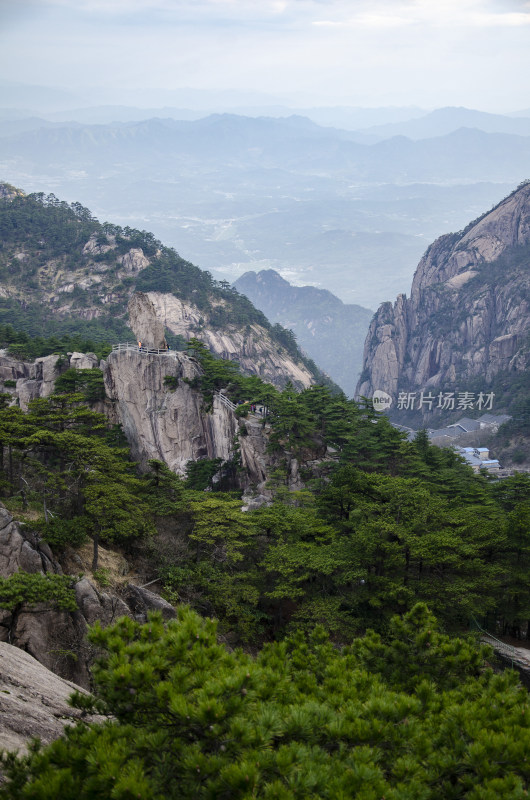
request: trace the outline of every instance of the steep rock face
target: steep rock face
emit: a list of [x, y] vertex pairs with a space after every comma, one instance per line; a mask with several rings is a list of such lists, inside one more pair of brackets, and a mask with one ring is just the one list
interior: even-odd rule
[[[145, 467], [149, 459], [163, 460], [174, 471], [183, 475], [187, 461], [207, 457], [228, 459], [236, 429], [235, 420], [229, 418], [229, 409], [221, 407], [211, 415], [202, 414], [203, 399], [199, 393], [191, 389], [184, 379], [191, 380], [199, 374], [199, 365], [182, 353], [174, 352], [170, 355], [153, 355], [132, 350], [111, 352], [104, 366], [104, 377], [107, 396], [116, 403], [117, 417], [131, 446], [133, 456]], [[163, 383], [166, 375], [178, 380], [177, 388], [173, 391]]]
[[70, 695], [75, 691], [82, 691], [80, 687], [59, 677], [45, 667], [29, 654], [5, 642], [0, 642], [0, 749], [24, 751], [31, 737], [38, 736], [45, 745], [62, 735], [64, 724], [74, 723], [81, 716], [81, 712], [70, 707], [67, 702]]
[[[114, 405], [114, 412], [128, 439], [134, 457], [145, 467], [150, 458], [161, 460], [179, 474], [184, 474], [187, 461], [204, 458], [228, 460], [233, 455], [236, 437], [243, 425], [246, 434], [239, 437], [241, 460], [247, 474], [242, 483], [260, 484], [265, 480], [268, 461], [266, 450], [266, 434], [261, 423], [252, 419], [239, 421], [232, 410], [215, 395], [212, 410], [206, 414], [202, 395], [186, 383], [200, 374], [200, 367], [195, 360], [180, 352], [159, 355], [139, 352], [134, 349], [112, 351], [106, 362], [102, 362], [107, 396]], [[163, 380], [167, 376], [178, 379], [176, 389], [169, 388]]]
[[165, 329], [164, 323], [157, 315], [156, 310], [147, 294], [141, 293], [135, 293], [128, 304], [128, 308], [130, 325], [135, 335], [136, 340], [149, 348], [156, 349], [164, 349], [166, 346], [166, 341], [164, 333]]
[[465, 381], [482, 377], [486, 383], [502, 370], [525, 370], [530, 362], [528, 339], [530, 321], [530, 184], [524, 184], [495, 208], [461, 233], [443, 236], [431, 245], [420, 262], [415, 274], [410, 299], [401, 294], [394, 304], [384, 303], [372, 320], [365, 344], [363, 371], [355, 394], [371, 397], [375, 390], [383, 390], [395, 397], [400, 390], [446, 387], [457, 384], [465, 390]]
[[[225, 359], [237, 360], [245, 373], [257, 375], [266, 381], [283, 388], [289, 380], [299, 389], [306, 388], [314, 382], [314, 378], [307, 367], [301, 362], [294, 359], [282, 348], [273, 342], [267, 330], [258, 324], [249, 325], [243, 330], [238, 325], [230, 325], [222, 329], [214, 329], [198, 308], [192, 304], [181, 300], [173, 294], [156, 292], [149, 292], [136, 294], [129, 304], [129, 314], [130, 324], [135, 333], [143, 333], [148, 346], [155, 346], [154, 341], [163, 341], [163, 327], [188, 340], [194, 337], [204, 342], [213, 353]], [[148, 330], [152, 324], [152, 333]]]

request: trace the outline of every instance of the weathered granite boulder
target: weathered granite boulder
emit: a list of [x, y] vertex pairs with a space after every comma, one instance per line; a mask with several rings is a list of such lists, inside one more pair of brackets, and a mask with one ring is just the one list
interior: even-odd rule
[[[72, 612], [55, 609], [43, 604], [20, 605], [11, 610], [0, 609], [0, 642], [7, 642], [25, 651], [46, 667], [62, 677], [72, 681], [78, 685], [86, 687], [90, 686], [90, 667], [96, 651], [86, 638], [88, 626], [99, 620], [103, 626], [113, 624], [119, 617], [128, 616], [144, 621], [149, 610], [160, 610], [166, 619], [173, 617], [175, 612], [171, 605], [154, 593], [132, 584], [127, 585], [121, 594], [100, 591], [87, 577], [81, 577], [75, 583], [75, 593], [78, 609]], [[0, 505], [0, 577], [7, 577], [19, 571], [34, 573], [62, 573], [61, 567], [55, 559], [48, 545], [40, 540], [38, 535], [15, 522], [4, 506]], [[76, 563], [74, 559], [70, 556], [69, 563]]]
[[[65, 725], [71, 724], [80, 718], [81, 712], [70, 707], [67, 700], [74, 691], [83, 691], [80, 687], [59, 677], [45, 667], [29, 654], [18, 648], [4, 642], [0, 642], [0, 749], [24, 752], [27, 744], [32, 737], [39, 737], [43, 743], [47, 744], [61, 735]], [[90, 721], [96, 721], [95, 717]]]
[[66, 357], [60, 358], [56, 355], [51, 355], [36, 359], [34, 362], [24, 362], [7, 356], [4, 351], [0, 351], [0, 380], [5, 381], [7, 379], [16, 381], [16, 389], [8, 389], [16, 403], [17, 399], [22, 411], [27, 411], [30, 402], [37, 398], [50, 396], [54, 392], [55, 382], [62, 372], [69, 367], [80, 369], [91, 369], [98, 366], [98, 359], [94, 353], [85, 354], [76, 352], [68, 354]]
[[0, 504], [0, 577], [6, 577], [20, 570], [31, 573], [44, 572], [62, 573], [59, 565], [54, 559], [51, 551], [46, 542], [41, 541], [35, 533], [22, 527], [15, 523], [6, 508]]
[[91, 369], [98, 366], [98, 357], [93, 353], [89, 353], [85, 354], [77, 352], [73, 352], [69, 358], [69, 364], [70, 368], [81, 369]]
[[127, 274], [134, 274], [147, 267], [150, 263], [148, 259], [144, 254], [142, 248], [131, 248], [127, 253], [122, 256], [118, 257], [117, 261], [121, 266], [120, 272]]
[[148, 294], [136, 292], [129, 301], [128, 308], [130, 325], [137, 341], [142, 343], [142, 346], [151, 349], [165, 349], [166, 345], [165, 332], [165, 327], [163, 322], [157, 314], [156, 308], [153, 305]]
[[176, 615], [175, 609], [166, 601], [161, 597], [145, 588], [130, 584], [125, 589], [124, 597], [130, 610], [138, 621], [143, 622], [147, 621], [147, 614], [151, 611], [157, 611], [161, 612], [164, 619], [173, 619]]
[[75, 584], [76, 599], [79, 609], [86, 622], [90, 625], [99, 620], [104, 626], [109, 625], [116, 621], [119, 617], [131, 615], [131, 610], [127, 604], [119, 597], [115, 595], [98, 591], [92, 583], [85, 576]]

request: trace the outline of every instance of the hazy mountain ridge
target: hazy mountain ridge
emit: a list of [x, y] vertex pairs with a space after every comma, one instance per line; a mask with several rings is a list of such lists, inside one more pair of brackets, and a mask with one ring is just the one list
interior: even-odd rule
[[352, 396], [362, 365], [362, 352], [364, 340], [373, 312], [358, 305], [345, 304], [329, 291], [309, 286], [293, 286], [272, 269], [258, 272], [247, 272], [234, 283], [238, 291], [245, 295], [273, 322], [278, 322], [295, 333], [299, 346], [329, 374], [332, 379], [344, 390], [347, 395]]
[[371, 146], [355, 142], [352, 132], [322, 127], [297, 115], [290, 118], [244, 118], [229, 113], [192, 121], [155, 119], [115, 124], [49, 127], [2, 139], [0, 173], [11, 182], [37, 191], [50, 188], [70, 201], [79, 199], [100, 217], [154, 231], [158, 238], [176, 247], [188, 259], [232, 281], [245, 271], [273, 268], [296, 278], [297, 283], [324, 285], [347, 302], [375, 307], [390, 294], [405, 290], [427, 244], [446, 229], [457, 229], [492, 205], [502, 191], [510, 191], [530, 170], [530, 138], [465, 131], [418, 142], [399, 137]]
[[447, 107], [434, 110], [427, 114], [411, 119], [363, 128], [360, 132], [378, 139], [386, 139], [395, 136], [403, 135], [414, 140], [435, 137], [448, 134], [462, 128], [471, 128], [490, 133], [502, 133], [526, 136], [530, 135], [530, 113], [526, 119], [522, 114], [518, 117], [484, 112], [460, 107]]
[[[455, 178], [506, 180], [518, 178], [525, 169], [530, 169], [530, 136], [486, 132], [465, 127], [418, 141], [399, 135], [371, 145], [356, 143], [354, 133], [319, 126], [304, 117], [272, 118], [252, 118], [226, 114], [216, 114], [199, 120], [183, 121], [157, 118], [135, 122], [104, 125], [81, 125], [40, 128], [4, 138], [3, 146], [4, 158], [64, 158], [69, 155], [80, 161], [98, 156], [101, 165], [111, 164], [113, 159], [139, 156], [137, 147], [148, 147], [143, 156], [149, 164], [164, 156], [186, 160], [191, 157], [212, 160], [230, 157], [237, 158], [239, 166], [296, 168], [306, 161], [309, 171], [338, 170], [350, 179], [423, 180], [445, 180]], [[498, 163], [487, 163], [493, 153]]]

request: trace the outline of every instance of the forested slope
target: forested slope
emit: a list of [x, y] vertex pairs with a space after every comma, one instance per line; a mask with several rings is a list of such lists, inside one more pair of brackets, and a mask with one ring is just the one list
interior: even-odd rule
[[[284, 353], [302, 365], [310, 379], [327, 380], [315, 364], [298, 350], [294, 334], [277, 324], [271, 325], [265, 316], [226, 282], [218, 282], [207, 272], [182, 259], [174, 249], [166, 247], [149, 232], [99, 222], [79, 203], [68, 204], [51, 195], [38, 194], [28, 195], [6, 184], [0, 184], [0, 321], [30, 335], [80, 336], [97, 343], [123, 341], [134, 338], [127, 321], [127, 303], [136, 291], [172, 294], [188, 309], [194, 325], [193, 331], [185, 333], [201, 338], [208, 334], [258, 329], [262, 340], [270, 348]], [[182, 336], [173, 336], [169, 330], [168, 338], [172, 346], [183, 347]]]
[[[221, 388], [227, 401], [248, 400], [230, 411], [238, 430], [230, 460], [192, 460], [181, 478], [156, 459], [139, 469], [119, 428], [95, 410], [105, 397], [102, 373], [97, 369], [63, 371], [50, 396], [34, 398], [25, 412], [13, 402], [17, 388], [5, 383], [0, 416], [0, 492], [2, 501], [36, 542], [48, 546], [65, 574], [39, 568], [5, 575], [0, 581], [0, 626], [9, 636], [20, 616], [58, 607], [65, 615], [77, 615], [75, 554], [89, 545], [93, 563], [88, 575], [120, 609], [120, 585], [100, 567], [102, 545], [124, 556], [137, 583], [154, 585], [177, 609], [177, 620], [165, 622], [155, 614], [144, 625], [131, 613], [107, 627], [97, 623], [84, 650], [96, 699], [78, 697], [74, 703], [107, 716], [105, 724], [81, 722], [44, 750], [35, 746], [26, 758], [3, 757], [7, 782], [0, 787], [0, 798], [239, 798], [421, 798], [524, 799], [530, 778], [526, 755], [529, 744], [528, 696], [513, 673], [500, 674], [491, 654], [467, 634], [473, 619], [496, 634], [529, 637], [530, 477], [523, 474], [495, 482], [471, 470], [453, 450], [432, 447], [423, 431], [410, 443], [371, 407], [317, 384], [297, 393], [290, 384], [281, 389], [240, 371], [234, 362], [216, 358], [201, 341], [189, 342], [197, 367], [186, 385], [206, 419]], [[242, 505], [242, 453], [250, 419], [261, 431], [266, 450], [266, 495], [258, 507]], [[65, 348], [67, 342], [33, 341], [6, 327], [7, 345], [33, 352]], [[62, 645], [62, 659], [79, 659], [81, 651]], [[19, 277], [8, 285], [21, 308]]]

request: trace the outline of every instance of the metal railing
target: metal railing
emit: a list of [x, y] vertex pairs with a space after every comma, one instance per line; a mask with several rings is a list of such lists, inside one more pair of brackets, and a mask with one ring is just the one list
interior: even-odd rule
[[484, 644], [488, 644], [492, 647], [494, 651], [511, 661], [512, 669], [515, 662], [519, 660], [517, 651], [515, 647], [500, 640], [483, 628], [480, 625], [474, 616], [472, 616], [472, 622], [478, 631], [482, 634], [480, 638]]
[[143, 346], [139, 347], [138, 343], [130, 342], [124, 342], [122, 343], [114, 344], [112, 347], [112, 352], [130, 351], [137, 352], [147, 355], [170, 356], [176, 358], [177, 354], [188, 359], [191, 357], [184, 351], [169, 349], [161, 349], [151, 348]]
[[217, 397], [220, 401], [223, 404], [229, 408], [233, 411], [235, 411], [236, 410], [238, 406], [231, 401], [230, 399], [220, 392], [214, 392], [215, 397]]
[[[249, 413], [263, 417], [268, 417], [268, 408], [261, 404], [254, 404], [244, 403], [234, 404], [226, 395], [216, 390], [213, 395], [218, 398], [220, 402], [235, 412], [239, 408], [246, 406]], [[254, 410], [251, 409], [251, 404], [256, 406]]]

